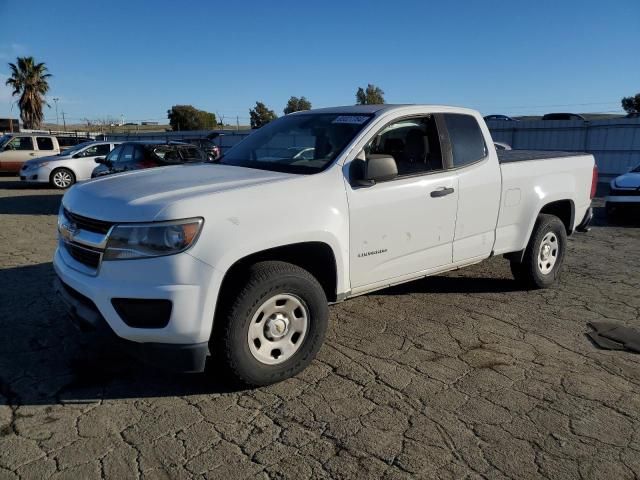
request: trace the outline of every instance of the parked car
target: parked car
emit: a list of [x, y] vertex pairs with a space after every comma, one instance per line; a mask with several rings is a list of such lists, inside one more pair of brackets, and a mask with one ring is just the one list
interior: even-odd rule
[[197, 146], [204, 152], [206, 156], [209, 161], [215, 161], [219, 157], [221, 152], [220, 147], [213, 142], [211, 138], [199, 138], [195, 139], [187, 139], [183, 141]]
[[77, 182], [89, 179], [96, 166], [95, 159], [99, 157], [106, 157], [120, 142], [97, 141], [83, 143], [65, 150], [54, 156], [43, 157], [25, 162], [20, 171], [20, 180], [29, 183], [49, 183], [53, 188], [65, 189]]
[[0, 172], [16, 173], [19, 172], [24, 162], [34, 158], [53, 155], [60, 153], [60, 148], [57, 140], [55, 136], [40, 134], [22, 133], [6, 134], [0, 138]]
[[[592, 154], [496, 150], [480, 113], [464, 108], [420, 105], [363, 105], [296, 112], [274, 120], [233, 147], [218, 162], [145, 170], [79, 184], [65, 193], [58, 219], [60, 238], [53, 262], [58, 280], [56, 288], [78, 324], [111, 331], [130, 352], [153, 363], [181, 371], [202, 371], [211, 349], [224, 364], [214, 367], [251, 386], [275, 383], [303, 370], [321, 348], [328, 322], [328, 302], [338, 302], [382, 288], [471, 265], [499, 254], [508, 257], [514, 277], [528, 288], [548, 288], [557, 282], [567, 249], [567, 236], [584, 229], [592, 217], [591, 202], [598, 177]], [[313, 158], [276, 157], [276, 150], [313, 147]]]
[[512, 147], [508, 144], [507, 143], [494, 141], [494, 145], [497, 151], [498, 150], [512, 150]]
[[614, 218], [622, 216], [625, 211], [633, 211], [636, 219], [640, 219], [640, 164], [632, 168], [627, 172], [611, 181], [609, 194], [605, 200], [605, 208], [607, 215]]
[[545, 121], [550, 120], [563, 120], [565, 121], [570, 120], [574, 120], [587, 121], [584, 117], [578, 114], [572, 113], [550, 113], [542, 116], [541, 120]]
[[484, 117], [483, 117], [485, 121], [497, 120], [498, 121], [517, 121], [519, 120], [513, 118], [506, 115], [496, 114], [492, 115], [488, 115]]
[[187, 163], [202, 162], [206, 160], [206, 156], [198, 147], [188, 144], [176, 142], [141, 141], [122, 143], [111, 151], [105, 158], [99, 157], [95, 159], [95, 163], [100, 163], [93, 171], [92, 178], [121, 172]]
[[93, 141], [93, 139], [87, 136], [60, 135], [56, 135], [56, 137], [60, 146], [61, 151], [77, 146], [77, 145], [91, 141]]

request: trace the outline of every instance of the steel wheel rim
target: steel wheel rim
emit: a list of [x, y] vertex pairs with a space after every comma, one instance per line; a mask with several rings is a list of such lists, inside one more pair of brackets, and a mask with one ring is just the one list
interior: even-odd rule
[[275, 365], [283, 363], [293, 357], [298, 351], [302, 345], [308, 332], [309, 318], [308, 308], [303, 300], [293, 294], [277, 294], [264, 302], [257, 310], [253, 316], [250, 323], [247, 337], [249, 348], [253, 357], [261, 363], [268, 365]]
[[71, 185], [72, 181], [71, 175], [65, 171], [60, 171], [55, 173], [53, 178], [54, 184], [58, 187], [65, 188]]
[[553, 269], [557, 261], [560, 248], [558, 238], [554, 232], [548, 232], [543, 238], [541, 242], [537, 259], [538, 259], [538, 267], [541, 273], [545, 275], [549, 274]]

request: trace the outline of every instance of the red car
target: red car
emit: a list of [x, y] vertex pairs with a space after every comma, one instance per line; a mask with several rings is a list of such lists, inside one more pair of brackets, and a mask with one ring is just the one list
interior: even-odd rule
[[98, 158], [94, 161], [99, 164], [93, 171], [92, 178], [126, 171], [158, 167], [186, 163], [203, 162], [208, 159], [201, 149], [196, 146], [184, 143], [174, 142], [144, 141], [140, 142], [126, 142], [113, 149], [105, 158]]

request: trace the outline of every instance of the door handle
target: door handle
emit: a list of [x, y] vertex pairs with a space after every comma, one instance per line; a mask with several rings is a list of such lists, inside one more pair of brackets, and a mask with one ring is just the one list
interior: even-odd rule
[[35, 156], [37, 154], [33, 153], [28, 154], [31, 156]]
[[454, 193], [454, 188], [450, 187], [447, 187], [432, 191], [429, 195], [434, 198], [441, 197]]

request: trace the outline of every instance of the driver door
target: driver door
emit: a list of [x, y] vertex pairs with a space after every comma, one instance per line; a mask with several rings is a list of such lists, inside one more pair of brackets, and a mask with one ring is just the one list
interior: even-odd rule
[[9, 172], [18, 172], [21, 168], [23, 163], [28, 160], [35, 158], [37, 154], [34, 145], [32, 136], [16, 136], [5, 145], [4, 150], [0, 154], [0, 171]]
[[395, 179], [378, 183], [372, 186], [347, 185], [347, 191], [350, 214], [350, 262], [351, 288], [356, 293], [380, 286], [386, 283], [390, 284], [452, 263], [452, 257], [458, 195], [458, 179], [454, 172], [446, 170], [435, 119], [432, 115], [399, 120], [384, 127], [365, 148], [365, 152], [392, 155], [397, 162], [399, 175]]

